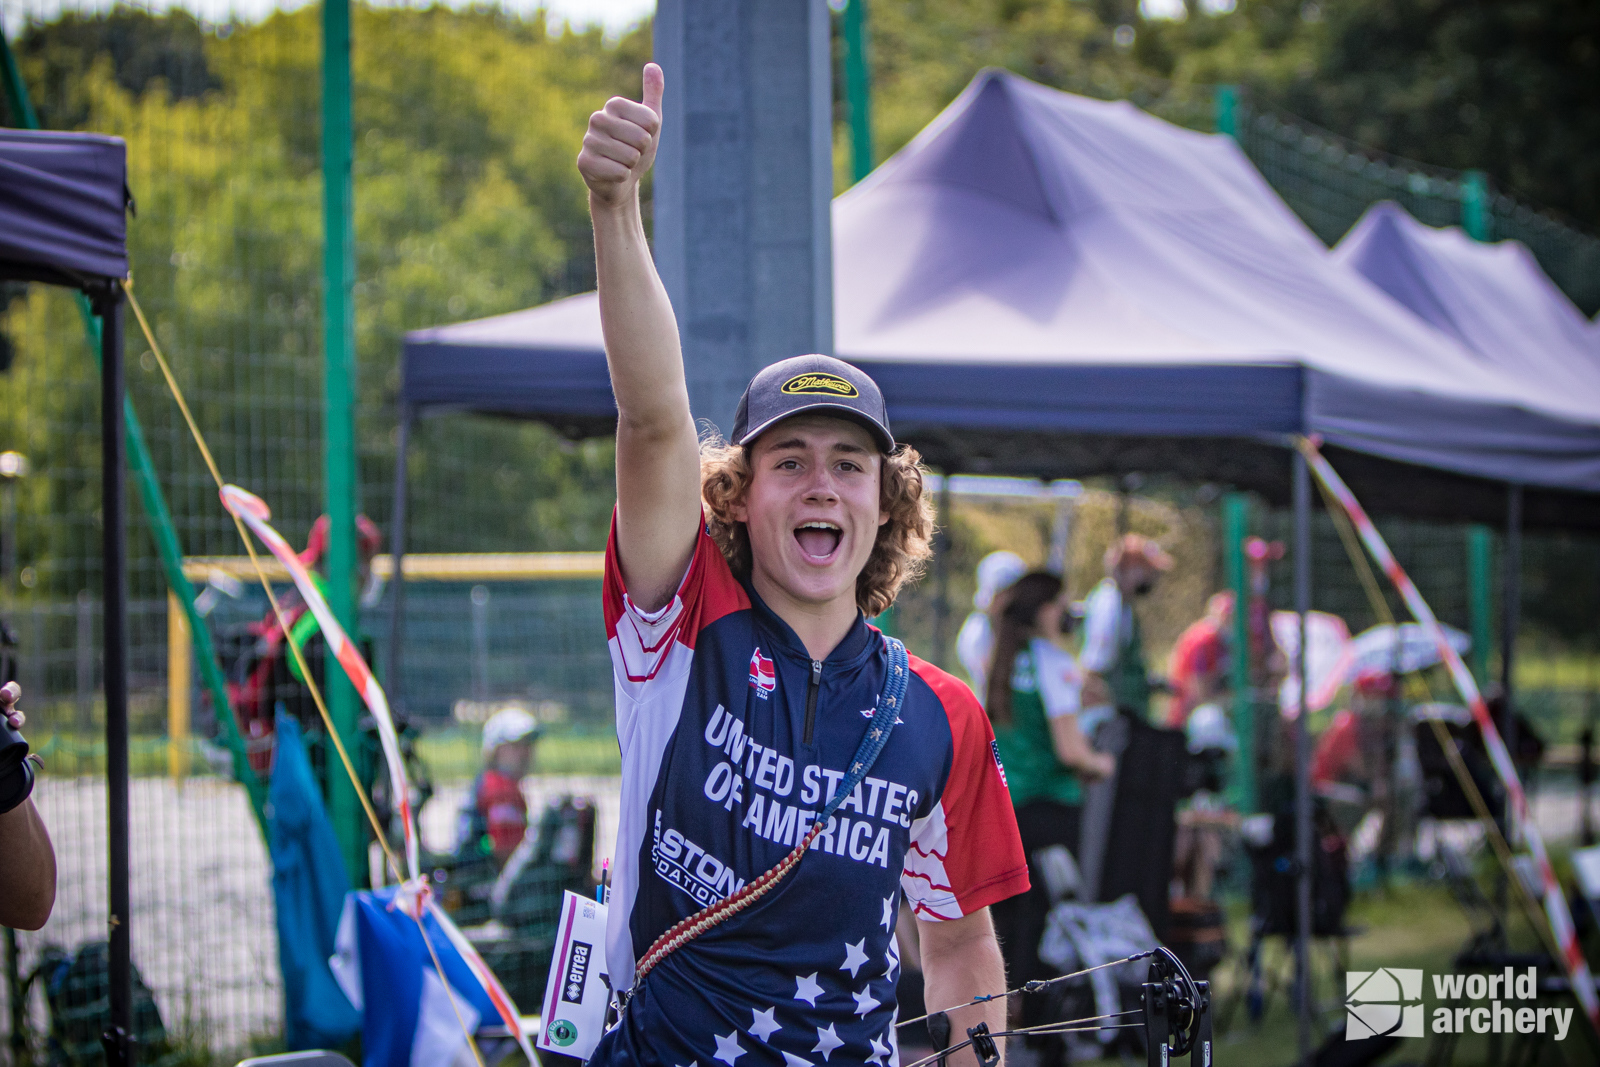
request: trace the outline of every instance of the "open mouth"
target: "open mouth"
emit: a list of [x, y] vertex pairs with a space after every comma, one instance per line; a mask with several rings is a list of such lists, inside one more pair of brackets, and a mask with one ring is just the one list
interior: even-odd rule
[[810, 560], [820, 563], [829, 561], [837, 550], [842, 538], [842, 529], [835, 524], [822, 521], [814, 521], [801, 524], [795, 529], [794, 534], [803, 554]]

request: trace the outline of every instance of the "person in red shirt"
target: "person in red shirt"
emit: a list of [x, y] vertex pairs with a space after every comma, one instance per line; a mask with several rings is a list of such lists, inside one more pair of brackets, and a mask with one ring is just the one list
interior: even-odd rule
[[1205, 615], [1182, 632], [1174, 646], [1169, 659], [1168, 680], [1172, 696], [1167, 718], [1167, 726], [1184, 728], [1191, 712], [1201, 704], [1218, 700], [1228, 683], [1230, 638], [1235, 602], [1234, 593], [1225, 591], [1214, 594], [1208, 599]]
[[483, 735], [485, 767], [474, 784], [468, 803], [463, 811], [457, 851], [462, 856], [491, 854], [497, 867], [502, 867], [523, 838], [528, 824], [527, 805], [519, 784], [530, 769], [534, 746], [540, 732], [537, 720], [519, 708], [506, 708], [492, 716], [485, 725]]
[[1313, 752], [1310, 770], [1313, 787], [1324, 787], [1337, 783], [1357, 784], [1378, 793], [1386, 781], [1385, 769], [1382, 765], [1382, 741], [1381, 718], [1394, 687], [1394, 677], [1386, 672], [1362, 671], [1354, 681], [1351, 706], [1338, 712], [1329, 726], [1318, 739]]

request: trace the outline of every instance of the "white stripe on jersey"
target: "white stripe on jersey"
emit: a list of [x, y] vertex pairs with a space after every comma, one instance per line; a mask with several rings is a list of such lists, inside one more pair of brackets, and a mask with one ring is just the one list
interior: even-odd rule
[[[639, 886], [639, 857], [642, 843], [650, 828], [649, 799], [659, 775], [664, 754], [681, 717], [694, 651], [675, 639], [675, 630], [659, 649], [651, 653], [621, 636], [634, 631], [635, 624], [649, 625], [629, 603], [627, 612], [617, 625], [618, 637], [608, 642], [614, 666], [617, 730], [623, 760], [619, 821], [608, 915], [606, 962], [614, 989], [631, 988], [636, 956], [629, 925]], [[674, 620], [681, 611], [681, 602], [675, 598], [669, 613]], [[659, 616], [655, 625], [670, 625]]]
[[953, 893], [944, 860], [948, 853], [948, 833], [942, 799], [933, 806], [927, 816], [912, 823], [901, 884], [905, 899], [919, 918], [945, 920], [959, 918], [963, 915], [957, 896]]

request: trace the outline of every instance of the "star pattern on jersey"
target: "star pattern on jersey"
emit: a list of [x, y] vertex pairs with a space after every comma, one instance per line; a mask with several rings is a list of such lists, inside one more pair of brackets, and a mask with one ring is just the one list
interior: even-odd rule
[[767, 1043], [771, 1034], [782, 1028], [775, 1018], [776, 1006], [772, 1006], [764, 1011], [759, 1011], [752, 1009], [753, 1019], [748, 1032], [762, 1042]]
[[825, 1028], [817, 1027], [818, 1041], [811, 1051], [821, 1053], [824, 1061], [828, 1061], [833, 1051], [843, 1046], [846, 1043], [837, 1036], [835, 1025], [831, 1023]]
[[[676, 724], [666, 733], [631, 736], [627, 755], [647, 768], [625, 782], [629, 810], [638, 812], [618, 847], [639, 890], [617, 922], [637, 931], [677, 917], [694, 898], [738, 884], [751, 859], [783, 846], [805, 819], [806, 833], [821, 833], [807, 811], [844, 783], [811, 751], [836, 752], [839, 771], [880, 709], [886, 722], [934, 724], [921, 744], [889, 744], [847, 804], [829, 839], [811, 838], [818, 847], [831, 842], [829, 866], [827, 888], [801, 896], [800, 905], [749, 913], [746, 936], [721, 938], [713, 951], [725, 981], [702, 982], [692, 966], [666, 968], [651, 981], [652, 995], [630, 1003], [635, 1019], [607, 1040], [619, 1058], [673, 1067], [829, 1067], [836, 1051], [842, 1067], [891, 1067], [901, 1055], [892, 1026], [895, 983], [915, 959], [892, 944], [902, 907], [928, 918], [953, 916], [989, 892], [998, 863], [1008, 888], [1025, 883], [1012, 806], [995, 768], [988, 736], [962, 727], [974, 709], [964, 691], [926, 685], [909, 664], [891, 665], [864, 622], [855, 624], [849, 646], [865, 641], [872, 655], [829, 683], [837, 707], [865, 709], [862, 724], [819, 719], [815, 746], [802, 744], [809, 659], [795, 653], [793, 635], [735, 581], [712, 541], [701, 537], [690, 576], [665, 612], [646, 614], [633, 605], [613, 559], [605, 607], [613, 671], [629, 681], [630, 700], [654, 720]], [[770, 701], [743, 701], [757, 643], [775, 681]], [[903, 698], [877, 700], [887, 667], [896, 684], [912, 682]], [[714, 772], [726, 786], [716, 802], [706, 802], [702, 787]], [[847, 817], [855, 828], [856, 861], [840, 832]], [[802, 805], [801, 790], [829, 793]]]
[[739, 1044], [737, 1040], [737, 1032], [736, 1030], [725, 1036], [713, 1034], [717, 1048], [712, 1058], [722, 1061], [732, 1067], [737, 1059], [746, 1053]]
[[853, 944], [845, 944], [846, 958], [840, 969], [850, 971], [852, 979], [856, 977], [860, 967], [868, 962], [868, 957], [864, 950], [865, 938]]
[[867, 1063], [876, 1063], [880, 1067], [887, 1067], [887, 1058], [890, 1054], [890, 1048], [874, 1036], [870, 1041], [872, 1053], [866, 1060]]
[[823, 994], [823, 990], [817, 979], [817, 971], [809, 975], [796, 977], [797, 988], [793, 999], [806, 1001], [812, 1008], [816, 1007], [816, 998]]

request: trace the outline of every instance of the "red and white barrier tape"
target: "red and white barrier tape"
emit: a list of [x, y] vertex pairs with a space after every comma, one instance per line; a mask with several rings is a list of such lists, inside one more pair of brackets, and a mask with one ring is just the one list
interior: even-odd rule
[[270, 525], [271, 511], [262, 499], [232, 484], [223, 486], [220, 496], [226, 509], [241, 520], [287, 570], [309, 610], [314, 614], [328, 647], [376, 720], [390, 782], [390, 789], [402, 821], [408, 878], [398, 899], [408, 914], [419, 921], [424, 911], [431, 913], [484, 989], [507, 1028], [516, 1037], [530, 1064], [539, 1062], [521, 1029], [519, 1012], [506, 990], [446, 913], [433, 901], [430, 882], [420, 873], [418, 837], [410, 801], [410, 786], [400, 751], [397, 732], [385, 693], [337, 619], [302, 561], [281, 534]]
[[1344, 509], [1370, 553], [1397, 589], [1414, 619], [1430, 633], [1461, 697], [1466, 702], [1483, 737], [1491, 763], [1507, 791], [1514, 814], [1534, 860], [1540, 879], [1544, 907], [1575, 995], [1596, 1028], [1600, 1030], [1600, 1001], [1583, 955], [1562, 888], [1553, 871], [1544, 843], [1530, 814], [1527, 798], [1510, 754], [1472, 676], [1430, 608], [1402, 568], [1354, 496], [1312, 441], [1302, 438], [1301, 449], [1316, 477]]

